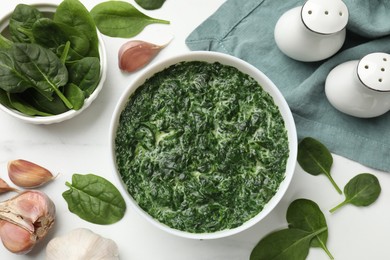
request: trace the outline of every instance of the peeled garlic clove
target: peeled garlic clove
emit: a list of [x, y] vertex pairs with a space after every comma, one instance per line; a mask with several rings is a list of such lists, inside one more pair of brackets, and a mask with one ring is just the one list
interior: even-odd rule
[[20, 187], [27, 188], [33, 188], [41, 186], [46, 183], [54, 179], [53, 174], [45, 168], [42, 167], [36, 164], [26, 160], [19, 159], [17, 160], [13, 160], [8, 163], [8, 172], [10, 180], [16, 185]]
[[9, 186], [4, 180], [0, 178], [0, 193], [4, 193], [10, 191], [16, 191], [18, 190], [14, 188]]
[[118, 53], [119, 67], [120, 69], [128, 72], [132, 72], [137, 70], [143, 67], [149, 63], [166, 45], [156, 45], [148, 42], [137, 40], [133, 40], [127, 42], [121, 46]]
[[[35, 190], [28, 191], [25, 191], [10, 199], [0, 203], [0, 218], [1, 222], [0, 227], [0, 237], [5, 247], [12, 252], [23, 254], [29, 252], [37, 242], [43, 239], [54, 224], [55, 218], [55, 206], [51, 199], [43, 192]], [[9, 232], [13, 231], [12, 234]]]
[[96, 259], [115, 260], [119, 259], [119, 252], [116, 243], [112, 240], [101, 236], [88, 229], [82, 228], [78, 228], [63, 236], [57, 237], [51, 240], [46, 247], [46, 260], [58, 260], [81, 259]]

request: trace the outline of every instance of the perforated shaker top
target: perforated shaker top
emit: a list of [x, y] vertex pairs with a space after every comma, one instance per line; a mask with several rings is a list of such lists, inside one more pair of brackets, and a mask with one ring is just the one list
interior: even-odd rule
[[387, 92], [390, 91], [390, 54], [378, 52], [372, 53], [365, 56], [359, 61], [357, 69], [357, 73], [359, 78], [363, 84], [369, 88], [379, 91]]
[[302, 20], [306, 27], [310, 30], [317, 33], [322, 34], [331, 34], [336, 33], [344, 29], [348, 22], [348, 15], [349, 17], [348, 8], [342, 0], [308, 0], [302, 7], [301, 14]]

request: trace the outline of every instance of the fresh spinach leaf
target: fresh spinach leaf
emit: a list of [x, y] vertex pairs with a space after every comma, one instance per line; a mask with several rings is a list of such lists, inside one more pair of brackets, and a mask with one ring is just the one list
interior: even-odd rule
[[330, 173], [331, 168], [333, 163], [333, 158], [327, 147], [317, 140], [310, 137], [305, 137], [298, 145], [298, 154], [297, 158], [298, 162], [304, 171], [308, 173], [316, 176], [320, 174], [325, 174], [339, 194], [343, 193], [332, 177]]
[[9, 94], [9, 102], [11, 105], [11, 107], [15, 109], [24, 114], [32, 116], [48, 116], [52, 115], [52, 114], [41, 111], [33, 106], [31, 105], [18, 94]]
[[162, 5], [164, 4], [165, 0], [135, 0], [136, 3], [143, 8], [147, 10], [153, 10], [161, 8]]
[[19, 94], [23, 99], [25, 103], [39, 111], [43, 112], [49, 115], [54, 115], [63, 113], [69, 110], [58, 96], [54, 95], [53, 99], [49, 100], [42, 95], [34, 89], [31, 88]]
[[0, 103], [5, 106], [9, 108], [13, 108], [8, 96], [9, 94], [7, 92], [0, 88]]
[[91, 10], [91, 14], [100, 32], [108, 36], [114, 37], [118, 37], [129, 38], [134, 36], [141, 32], [148, 24], [156, 23], [169, 24], [169, 21], [153, 18], [148, 16], [144, 14], [138, 10], [131, 4], [127, 2], [121, 1], [107, 1], [109, 2], [104, 2], [97, 5]]
[[33, 87], [33, 83], [15, 67], [15, 63], [13, 59], [13, 55], [8, 51], [0, 51], [0, 88], [9, 93], [19, 93], [24, 91], [29, 88]]
[[283, 229], [272, 233], [263, 238], [255, 247], [251, 253], [250, 260], [305, 260], [309, 252], [311, 242], [314, 237], [327, 230], [326, 226], [313, 232], [310, 232], [299, 229], [295, 229], [291, 228], [287, 229]]
[[30, 79], [30, 81], [34, 83], [34, 88], [46, 97], [50, 99], [53, 92], [61, 98], [61, 99], [68, 108], [73, 108], [72, 104], [67, 99], [59, 89], [59, 87], [64, 86], [68, 80], [68, 72], [65, 66], [57, 56], [51, 51], [36, 44], [15, 43], [12, 50], [13, 55], [13, 59], [17, 68], [19, 69], [20, 73]]
[[14, 10], [11, 16], [9, 26], [11, 37], [14, 42], [27, 43], [33, 43], [33, 39], [31, 30], [34, 23], [39, 19], [43, 17], [42, 13], [36, 8], [32, 6], [24, 4], [18, 4]]
[[[69, 36], [70, 41], [74, 43], [74, 41], [79, 40], [82, 42], [78, 47], [88, 49], [88, 52], [84, 55], [80, 53], [81, 55], [85, 56], [94, 57], [99, 57], [98, 40], [96, 26], [92, 17], [89, 11], [85, 7], [79, 0], [63, 0], [56, 10], [53, 20], [57, 23], [62, 25], [62, 29], [66, 30], [66, 31]], [[71, 47], [79, 54], [78, 48], [76, 48], [76, 43]], [[88, 41], [88, 46], [86, 46], [85, 40]]]
[[117, 222], [125, 215], [126, 205], [124, 200], [117, 188], [110, 182], [104, 178], [93, 174], [88, 174], [84, 175], [80, 174], [73, 174], [72, 179], [72, 183], [67, 182], [65, 184], [70, 188], [62, 194], [68, 205], [70, 211], [86, 221], [97, 224], [111, 224]]
[[[289, 228], [293, 228], [303, 230], [309, 232], [313, 232], [322, 228], [327, 228], [327, 225], [325, 217], [318, 205], [314, 202], [310, 200], [306, 199], [297, 199], [290, 204], [287, 211], [286, 218], [289, 224]], [[315, 236], [311, 242], [311, 247], [320, 247], [326, 252], [330, 259], [334, 259], [332, 255], [329, 251], [326, 245], [328, 236], [328, 232], [327, 230]]]
[[0, 49], [10, 49], [12, 46], [13, 42], [8, 39], [1, 34], [0, 35]]
[[68, 66], [69, 78], [69, 82], [76, 85], [85, 92], [85, 96], [88, 97], [91, 95], [96, 88], [99, 82], [100, 78], [100, 62], [98, 58], [94, 57], [87, 57], [77, 61], [73, 63]]
[[44, 47], [49, 49], [55, 53], [59, 56], [61, 56], [63, 52], [61, 47], [65, 45], [68, 42], [70, 42], [70, 48], [73, 50], [69, 53], [77, 53], [77, 55], [66, 56], [66, 61], [72, 61], [76, 60], [81, 57], [88, 55], [90, 47], [89, 39], [82, 33], [71, 27], [65, 24], [58, 23], [48, 18], [42, 18], [37, 21], [33, 26], [32, 31], [35, 42]]
[[341, 203], [335, 207], [330, 210], [331, 213], [335, 212], [338, 209], [347, 204], [351, 204], [357, 206], [368, 206], [375, 202], [379, 196], [381, 192], [381, 187], [379, 181], [376, 176], [368, 173], [361, 173], [350, 180], [344, 188], [345, 200]]
[[66, 85], [64, 94], [72, 104], [73, 105], [73, 109], [78, 110], [83, 106], [85, 98], [84, 92], [76, 85], [72, 83], [67, 85]]

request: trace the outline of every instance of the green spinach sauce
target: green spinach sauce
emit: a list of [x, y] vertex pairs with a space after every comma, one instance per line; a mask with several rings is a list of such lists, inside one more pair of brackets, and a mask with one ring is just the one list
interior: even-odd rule
[[115, 140], [116, 161], [119, 172], [131, 195], [141, 208], [157, 220], [175, 229], [195, 233], [206, 233], [235, 228], [239, 226], [259, 213], [276, 192], [284, 177], [287, 159], [289, 154], [287, 132], [281, 115], [271, 96], [251, 77], [232, 67], [218, 63], [210, 63], [195, 61], [176, 64], [154, 75], [134, 92], [121, 114]]

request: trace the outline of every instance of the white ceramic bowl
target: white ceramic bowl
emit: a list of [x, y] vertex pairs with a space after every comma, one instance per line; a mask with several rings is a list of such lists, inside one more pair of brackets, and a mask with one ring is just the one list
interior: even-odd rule
[[[121, 97], [115, 109], [110, 127], [110, 139], [111, 159], [116, 171], [115, 146], [115, 140], [116, 132], [120, 115], [132, 93], [149, 78], [158, 72], [174, 64], [184, 61], [196, 61], [215, 62], [236, 67], [239, 70], [253, 77], [273, 98], [275, 103], [279, 108], [281, 114], [284, 120], [288, 136], [290, 154], [287, 163], [285, 177], [281, 183], [277, 192], [260, 213], [240, 226], [233, 229], [225, 230], [212, 233], [190, 233], [174, 229], [157, 221], [140, 208], [133, 198], [129, 195], [129, 201], [135, 210], [153, 224], [161, 229], [178, 236], [195, 239], [212, 239], [224, 237], [238, 233], [252, 226], [267, 216], [270, 212], [279, 202], [285, 193], [293, 176], [296, 163], [297, 149], [297, 138], [295, 124], [290, 110], [283, 96], [271, 80], [255, 67], [237, 58], [222, 53], [197, 51], [176, 56], [155, 64], [138, 76], [132, 84], [126, 90]], [[123, 192], [127, 193], [126, 185], [122, 181], [120, 174], [116, 173], [122, 184]]]
[[[26, 115], [16, 110], [12, 109], [0, 104], [0, 109], [12, 116], [25, 122], [35, 124], [49, 124], [58, 123], [70, 119], [83, 112], [86, 108], [90, 106], [92, 102], [96, 99], [102, 88], [104, 84], [106, 78], [107, 64], [106, 52], [104, 42], [100, 33], [98, 32], [100, 63], [101, 68], [99, 84], [91, 95], [85, 100], [82, 108], [78, 110], [69, 110], [63, 113], [57, 115], [49, 116], [32, 116]], [[50, 13], [54, 13], [58, 5], [47, 3], [43, 3], [41, 4], [33, 4], [33, 6], [42, 12]], [[9, 22], [12, 12], [0, 19], [0, 32], [3, 32], [8, 26]]]

